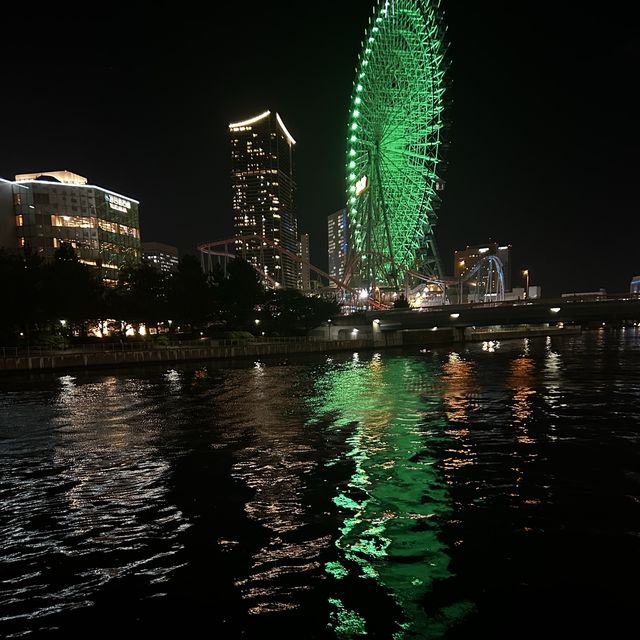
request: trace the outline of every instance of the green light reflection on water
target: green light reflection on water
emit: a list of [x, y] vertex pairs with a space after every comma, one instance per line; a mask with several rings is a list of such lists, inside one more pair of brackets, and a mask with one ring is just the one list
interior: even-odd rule
[[347, 606], [344, 601], [351, 599], [344, 581], [355, 577], [376, 581], [401, 609], [404, 620], [400, 621], [394, 638], [438, 638], [473, 607], [464, 601], [441, 609], [434, 615], [427, 615], [423, 606], [435, 582], [450, 578], [448, 548], [439, 538], [440, 527], [451, 512], [451, 497], [437, 465], [437, 460], [430, 452], [430, 444], [445, 439], [446, 419], [441, 407], [439, 372], [434, 364], [404, 356], [383, 361], [377, 354], [368, 362], [354, 361], [324, 370], [317, 381], [311, 424], [331, 416], [333, 429], [346, 431], [349, 448], [340, 459], [328, 461], [328, 466], [349, 460], [353, 465], [353, 475], [332, 500], [344, 516], [337, 541], [338, 558], [326, 564], [325, 571], [336, 580], [335, 597], [330, 598], [333, 628], [339, 638], [349, 638], [367, 635], [366, 613]]

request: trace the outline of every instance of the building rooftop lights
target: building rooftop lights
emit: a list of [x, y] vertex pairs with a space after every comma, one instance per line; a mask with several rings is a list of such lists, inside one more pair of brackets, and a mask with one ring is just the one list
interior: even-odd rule
[[86, 184], [74, 184], [55, 182], [51, 182], [39, 179], [41, 180], [26, 180], [19, 183], [12, 183], [21, 186], [27, 184], [34, 184], [39, 185], [43, 184], [52, 185], [60, 187], [90, 189], [94, 189], [116, 197], [125, 199], [139, 205], [139, 201], [128, 196], [124, 196], [115, 192], [110, 191], [96, 185]]
[[31, 181], [43, 177], [50, 177], [64, 184], [85, 185], [88, 183], [88, 179], [84, 177], [67, 170], [61, 170], [57, 171], [40, 172], [25, 174], [20, 174], [15, 176], [15, 181], [20, 182]]
[[264, 119], [270, 115], [272, 111], [267, 111], [257, 116], [252, 118], [245, 121], [230, 124], [228, 128], [233, 129], [249, 126], [258, 122]]
[[276, 113], [276, 119], [281, 128], [285, 134], [285, 135], [290, 143], [291, 144], [295, 145], [296, 141], [291, 135], [284, 124], [284, 123], [278, 113]]

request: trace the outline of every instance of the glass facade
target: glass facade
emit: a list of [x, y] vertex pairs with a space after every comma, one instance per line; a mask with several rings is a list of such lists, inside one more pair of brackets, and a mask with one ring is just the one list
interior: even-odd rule
[[288, 288], [298, 288], [300, 280], [300, 270], [297, 262], [257, 238], [243, 241], [242, 237], [255, 235], [298, 255], [299, 250], [296, 207], [295, 143], [278, 114], [269, 111], [253, 119], [230, 125], [234, 226], [236, 241], [236, 254], [244, 258], [263, 271], [267, 280]]
[[56, 249], [66, 242], [74, 248], [81, 262], [96, 267], [105, 281], [116, 282], [118, 275], [118, 269], [128, 263], [141, 261], [139, 219], [139, 203], [132, 199], [110, 192], [99, 187], [77, 183], [63, 183], [50, 176], [42, 176], [32, 180], [23, 180], [13, 183], [13, 205], [19, 248], [40, 254], [45, 260], [53, 259]]

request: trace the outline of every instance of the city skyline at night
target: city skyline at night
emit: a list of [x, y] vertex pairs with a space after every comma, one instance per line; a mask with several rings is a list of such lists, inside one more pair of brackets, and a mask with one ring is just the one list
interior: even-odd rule
[[70, 1], [57, 5], [11, 3], [5, 10], [0, 48], [5, 70], [0, 108], [0, 439], [2, 443], [0, 637], [86, 637], [94, 627], [108, 635], [238, 638], [427, 640], [585, 638], [624, 638], [637, 623], [640, 499], [640, 267], [637, 177], [640, 137], [635, 81], [640, 63], [640, 32], [631, 3], [615, 0], [594, 10], [583, 4], [453, 0], [351, 0], [343, 3], [245, 2], [240, 5], [113, 3], [90, 5]]
[[[356, 61], [373, 3], [357, 0], [334, 15], [281, 5], [251, 6], [245, 20], [232, 26], [244, 37], [229, 57], [215, 31], [229, 25], [201, 25], [195, 17], [155, 14], [159, 27], [151, 28], [142, 12], [106, 13], [91, 41], [84, 41], [81, 58], [71, 35], [86, 24], [81, 11], [31, 16], [32, 44], [26, 51], [14, 32], [2, 44], [9, 61], [20, 50], [12, 68], [18, 78], [31, 78], [35, 91], [16, 90], [0, 108], [7, 128], [0, 160], [0, 176], [9, 179], [17, 173], [63, 166], [123, 193], [133, 193], [141, 202], [142, 239], [166, 242], [193, 254], [199, 241], [232, 236], [233, 228], [227, 124], [268, 107], [283, 113], [298, 142], [299, 226], [310, 234], [312, 263], [327, 266], [326, 215], [344, 206], [344, 135]], [[640, 58], [637, 33], [624, 3], [614, 2], [604, 14], [592, 14], [561, 5], [550, 15], [541, 5], [516, 6], [497, 1], [469, 7], [449, 0], [442, 3], [448, 28], [451, 141], [446, 157], [448, 171], [436, 236], [445, 264], [455, 248], [499, 237], [518, 248], [514, 269], [530, 268], [532, 280], [551, 293], [577, 289], [623, 291], [638, 270], [634, 247], [638, 228], [633, 168], [639, 140], [630, 80]], [[123, 28], [138, 35], [113, 47], [107, 45]], [[75, 59], [73, 69], [41, 64], [44, 59]], [[20, 21], [22, 9], [11, 7], [9, 17]]]

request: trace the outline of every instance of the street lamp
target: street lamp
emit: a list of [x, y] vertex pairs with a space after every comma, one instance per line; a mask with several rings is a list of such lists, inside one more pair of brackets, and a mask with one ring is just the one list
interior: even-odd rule
[[529, 271], [527, 268], [525, 271], [524, 269], [522, 273], [525, 278], [526, 278], [525, 299], [529, 299]]
[[458, 300], [459, 304], [463, 304], [463, 281], [465, 268], [466, 264], [465, 260], [459, 260], [458, 264], [459, 270], [458, 294]]

